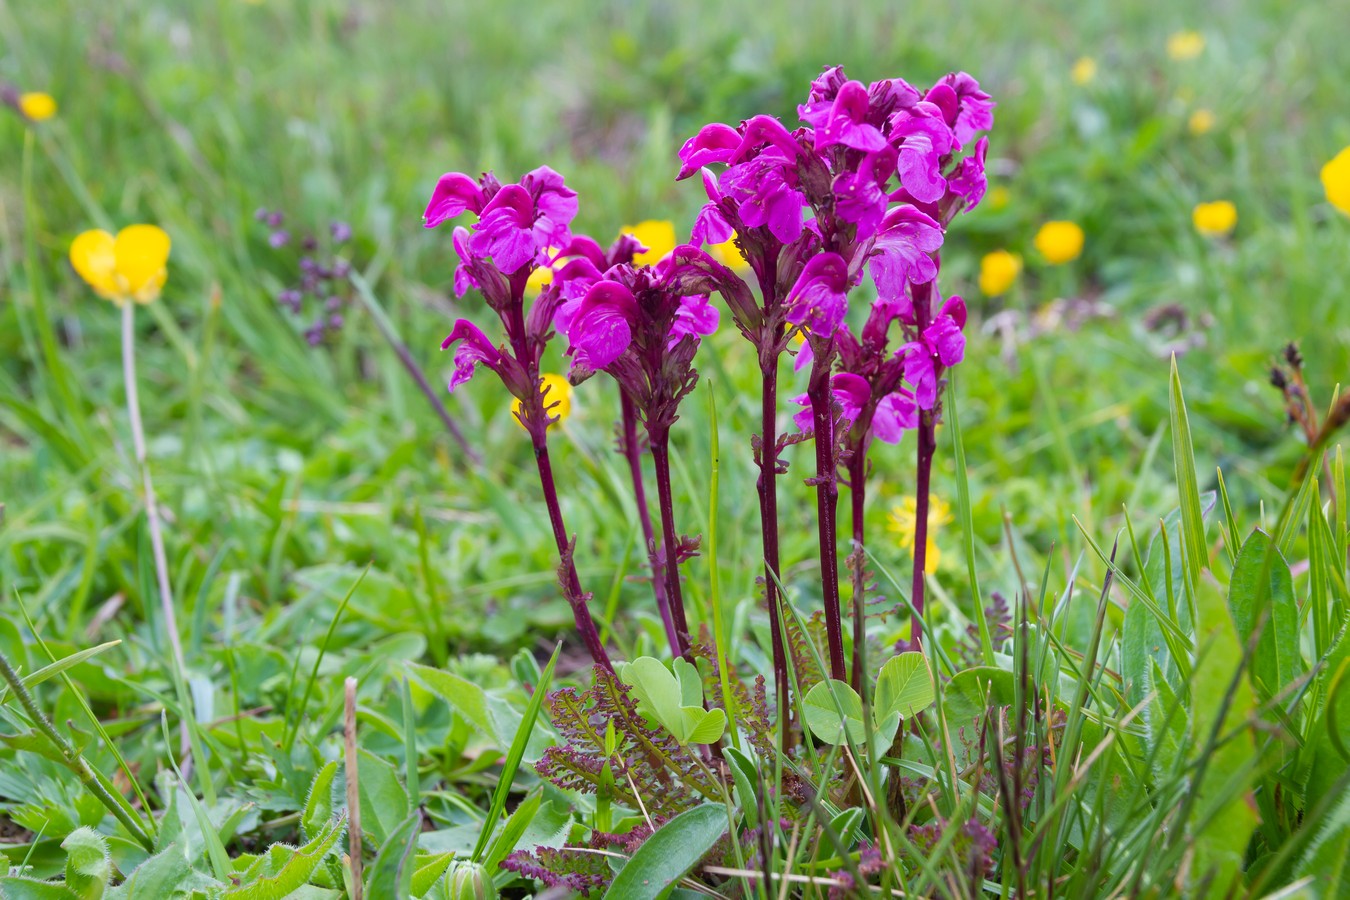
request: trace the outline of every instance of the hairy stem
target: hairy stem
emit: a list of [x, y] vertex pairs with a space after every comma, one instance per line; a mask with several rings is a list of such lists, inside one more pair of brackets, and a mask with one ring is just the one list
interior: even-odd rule
[[152, 851], [155, 843], [141, 823], [130, 812], [124, 801], [120, 804], [80, 752], [56, 730], [52, 722], [38, 707], [35, 700], [6, 656], [0, 651], [0, 678], [9, 686], [37, 730], [58, 750], [68, 766], [74, 771], [85, 786], [127, 829], [131, 836], [147, 850]]
[[808, 389], [815, 435], [817, 515], [823, 601], [831, 674], [833, 679], [844, 680], [848, 677], [845, 669], [839, 584], [836, 517], [838, 496], [832, 392], [830, 388], [830, 366], [834, 355], [832, 343], [829, 349], [816, 353]]
[[865, 589], [864, 517], [866, 468], [866, 452], [861, 440], [853, 449], [848, 465], [851, 507], [852, 551], [849, 558], [851, 568], [853, 617], [853, 644], [851, 684], [862, 695], [864, 659], [863, 654], [865, 638]]
[[572, 549], [563, 520], [547, 446], [543, 438], [534, 439], [534, 453], [551, 525], [562, 566], [561, 582], [568, 601], [572, 609], [576, 626], [594, 662], [612, 672], [613, 666], [601, 641], [594, 621], [586, 604], [586, 599], [581, 589], [573, 557]]
[[765, 574], [765, 595], [769, 613], [774, 675], [779, 724], [785, 747], [790, 739], [787, 724], [789, 680], [786, 652], [781, 631], [779, 601], [777, 585], [780, 569], [779, 539], [776, 483], [778, 472], [776, 419], [777, 409], [777, 355], [762, 365], [762, 388], [760, 474], [758, 481]]
[[[911, 600], [914, 610], [911, 632], [911, 646], [916, 650], [920, 647], [924, 606], [926, 555], [930, 498], [930, 482], [932, 463], [936, 447], [935, 440], [936, 410], [925, 410], [920, 412], [916, 444], [916, 513]], [[935, 281], [913, 286], [913, 297], [917, 332], [921, 335], [931, 322]]]
[[679, 575], [678, 554], [678, 538], [674, 523], [673, 499], [669, 455], [669, 436], [667, 430], [661, 429], [654, 433], [649, 432], [657, 485], [662, 531], [662, 547], [666, 594], [674, 624], [678, 645], [674, 651], [679, 655], [689, 658], [689, 644], [690, 638]]
[[636, 409], [629, 395], [621, 389], [622, 429], [622, 449], [629, 465], [635, 499], [652, 573], [653, 591], [657, 605], [672, 652], [676, 657], [684, 654], [672, 612], [665, 583], [664, 566], [655, 541], [651, 517], [646, 494], [641, 461], [641, 451], [638, 445]]

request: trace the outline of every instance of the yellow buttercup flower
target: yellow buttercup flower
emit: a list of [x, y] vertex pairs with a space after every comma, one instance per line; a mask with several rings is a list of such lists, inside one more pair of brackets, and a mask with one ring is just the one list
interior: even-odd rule
[[[565, 376], [552, 373], [541, 374], [542, 390], [545, 410], [553, 420], [549, 426], [550, 430], [555, 428], [570, 415], [572, 404], [572, 386]], [[514, 399], [511, 408], [514, 421], [520, 426], [519, 414], [521, 409], [521, 400]]]
[[733, 238], [721, 243], [709, 245], [708, 252], [715, 260], [732, 269], [737, 270], [747, 268], [749, 264], [735, 242], [733, 234]]
[[[927, 524], [925, 559], [925, 572], [930, 575], [936, 572], [940, 563], [941, 554], [935, 540], [937, 529], [952, 522], [950, 506], [938, 496], [930, 495]], [[892, 507], [887, 528], [897, 536], [898, 545], [903, 549], [912, 550], [915, 544], [917, 525], [917, 502], [915, 497], [908, 496]]]
[[1093, 58], [1085, 56], [1078, 59], [1074, 64], [1071, 70], [1071, 78], [1076, 85], [1082, 86], [1086, 85], [1095, 79], [1097, 72], [1097, 64]]
[[1034, 246], [1051, 265], [1060, 265], [1071, 261], [1080, 255], [1084, 245], [1084, 233], [1081, 227], [1072, 221], [1050, 221], [1041, 226], [1034, 239]]
[[677, 245], [676, 231], [673, 222], [666, 220], [647, 220], [634, 225], [628, 225], [621, 228], [621, 233], [631, 235], [648, 249], [634, 257], [634, 263], [640, 265], [654, 265], [674, 250]]
[[1012, 285], [1020, 272], [1022, 265], [1021, 257], [1006, 250], [996, 250], [983, 256], [980, 266], [979, 285], [981, 292], [990, 297], [998, 296], [1006, 292]]
[[1344, 213], [1350, 214], [1350, 146], [1347, 146], [1321, 168], [1320, 176], [1328, 201]]
[[1167, 39], [1167, 53], [1172, 60], [1182, 61], [1194, 59], [1202, 53], [1205, 47], [1205, 39], [1199, 32], [1187, 30], [1174, 33]]
[[56, 115], [58, 108], [56, 101], [51, 95], [40, 92], [28, 92], [20, 95], [18, 99], [19, 108], [23, 115], [31, 121], [38, 122], [49, 119]]
[[115, 237], [102, 229], [85, 231], [76, 237], [70, 246], [69, 259], [76, 272], [102, 297], [120, 306], [128, 300], [146, 304], [157, 298], [167, 277], [167, 262], [171, 247], [170, 236], [157, 226], [140, 224], [123, 228]]
[[556, 248], [550, 247], [546, 251], [547, 256], [552, 262], [547, 265], [540, 265], [532, 272], [527, 281], [526, 296], [536, 296], [552, 283], [555, 273], [555, 267], [561, 267], [566, 260], [554, 259], [560, 251]]
[[1189, 117], [1187, 126], [1189, 131], [1192, 135], [1199, 136], [1208, 133], [1214, 126], [1216, 122], [1216, 116], [1211, 110], [1201, 108], [1194, 111]]
[[1194, 226], [1199, 233], [1207, 237], [1215, 237], [1224, 236], [1232, 232], [1236, 225], [1238, 218], [1237, 209], [1232, 202], [1224, 200], [1197, 204], [1194, 208], [1192, 216]]

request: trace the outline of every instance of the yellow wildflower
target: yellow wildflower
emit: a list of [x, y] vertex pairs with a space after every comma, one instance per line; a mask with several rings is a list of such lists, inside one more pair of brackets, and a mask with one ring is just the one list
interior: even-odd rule
[[673, 222], [666, 220], [647, 220], [634, 225], [628, 225], [621, 228], [621, 233], [630, 235], [647, 248], [646, 252], [635, 254], [634, 263], [640, 265], [654, 265], [674, 250], [677, 245], [675, 228]]
[[555, 259], [560, 251], [556, 248], [550, 247], [546, 249], [547, 258], [554, 261], [547, 265], [540, 265], [532, 272], [527, 281], [526, 296], [536, 296], [552, 283], [555, 274], [555, 270], [564, 264], [565, 260]]
[[[936, 532], [939, 528], [952, 522], [950, 506], [938, 496], [930, 495], [927, 524], [925, 559], [925, 572], [931, 575], [937, 571], [941, 556], [935, 541]], [[915, 544], [917, 525], [917, 502], [915, 497], [908, 496], [892, 507], [888, 524], [889, 530], [897, 536], [899, 546], [903, 549], [912, 550]]]
[[1034, 246], [1051, 265], [1060, 265], [1071, 261], [1080, 255], [1084, 244], [1084, 233], [1081, 227], [1072, 221], [1050, 221], [1041, 226], [1034, 239]]
[[56, 115], [58, 109], [56, 101], [51, 95], [40, 92], [28, 92], [20, 95], [18, 99], [19, 108], [23, 115], [31, 121], [37, 122], [49, 119]]
[[[570, 415], [572, 403], [572, 386], [565, 376], [551, 373], [541, 375], [543, 399], [546, 411], [553, 420], [549, 426], [550, 430], [554, 428]], [[521, 409], [521, 402], [518, 398], [513, 401], [511, 409], [514, 421], [520, 426], [519, 414]]]
[[167, 277], [167, 265], [171, 244], [169, 236], [157, 226], [140, 224], [125, 227], [115, 236], [100, 229], [86, 231], [74, 238], [69, 251], [70, 262], [78, 274], [102, 297], [120, 305], [129, 300], [145, 304], [157, 298]]
[[1071, 70], [1071, 78], [1076, 85], [1085, 86], [1095, 79], [1097, 72], [1097, 65], [1093, 57], [1083, 56], [1075, 62]]
[[1328, 201], [1344, 213], [1350, 214], [1350, 146], [1347, 146], [1321, 168], [1320, 176]]
[[990, 297], [999, 296], [1007, 291], [1015, 281], [1022, 267], [1022, 262], [1020, 256], [1001, 249], [985, 254], [980, 263], [979, 284], [981, 292]]
[[1199, 136], [1208, 133], [1214, 126], [1216, 122], [1216, 116], [1211, 110], [1202, 108], [1196, 110], [1189, 116], [1187, 128], [1192, 135]]
[[1208, 237], [1220, 237], [1231, 233], [1236, 226], [1238, 215], [1235, 205], [1226, 199], [1198, 204], [1194, 207], [1192, 217], [1194, 226], [1201, 235]]
[[732, 269], [737, 270], [748, 268], [748, 263], [735, 242], [733, 234], [733, 238], [721, 243], [709, 245], [708, 252], [714, 259]]
[[1191, 60], [1199, 56], [1205, 48], [1205, 39], [1198, 31], [1190, 30], [1186, 31], [1180, 31], [1170, 35], [1167, 41], [1167, 53], [1171, 59], [1179, 61]]
[[985, 199], [985, 205], [993, 211], [1001, 210], [1007, 206], [1011, 197], [1010, 191], [1005, 185], [997, 185], [989, 188], [988, 193]]

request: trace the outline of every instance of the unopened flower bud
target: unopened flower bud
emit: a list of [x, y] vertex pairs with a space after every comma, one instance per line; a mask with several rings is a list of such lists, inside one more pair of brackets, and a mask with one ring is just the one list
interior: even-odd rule
[[466, 861], [453, 863], [447, 876], [449, 889], [448, 894], [450, 900], [489, 900], [498, 896], [495, 886], [483, 865]]
[[352, 238], [352, 231], [351, 227], [348, 223], [341, 221], [333, 221], [330, 225], [330, 231], [333, 241], [340, 244], [346, 242]]
[[273, 228], [277, 228], [283, 224], [284, 220], [284, 216], [281, 212], [271, 211], [266, 214], [265, 220], [268, 225]]
[[1284, 352], [1284, 356], [1289, 365], [1297, 370], [1303, 368], [1303, 359], [1296, 343], [1291, 341], [1286, 346]]
[[1282, 391], [1286, 390], [1288, 386], [1288, 380], [1286, 375], [1283, 370], [1276, 366], [1271, 368], [1270, 379], [1270, 383], [1276, 388]]
[[316, 250], [318, 246], [317, 239], [311, 235], [307, 235], [302, 242], [302, 249], [308, 252]]
[[281, 248], [290, 242], [290, 233], [283, 229], [274, 231], [269, 235], [268, 242], [271, 247], [276, 248]]

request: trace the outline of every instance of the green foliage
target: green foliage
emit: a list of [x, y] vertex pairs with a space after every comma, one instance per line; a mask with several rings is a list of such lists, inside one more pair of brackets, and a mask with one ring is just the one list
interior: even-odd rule
[[704, 804], [677, 815], [655, 832], [621, 868], [604, 896], [616, 900], [654, 900], [692, 869], [727, 829], [727, 809], [717, 804]]
[[680, 658], [673, 662], [674, 674], [659, 660], [649, 657], [640, 657], [624, 666], [621, 675], [630, 686], [639, 708], [673, 735], [680, 745], [716, 743], [722, 737], [726, 726], [726, 713], [721, 709], [704, 710], [702, 680], [695, 666]]

